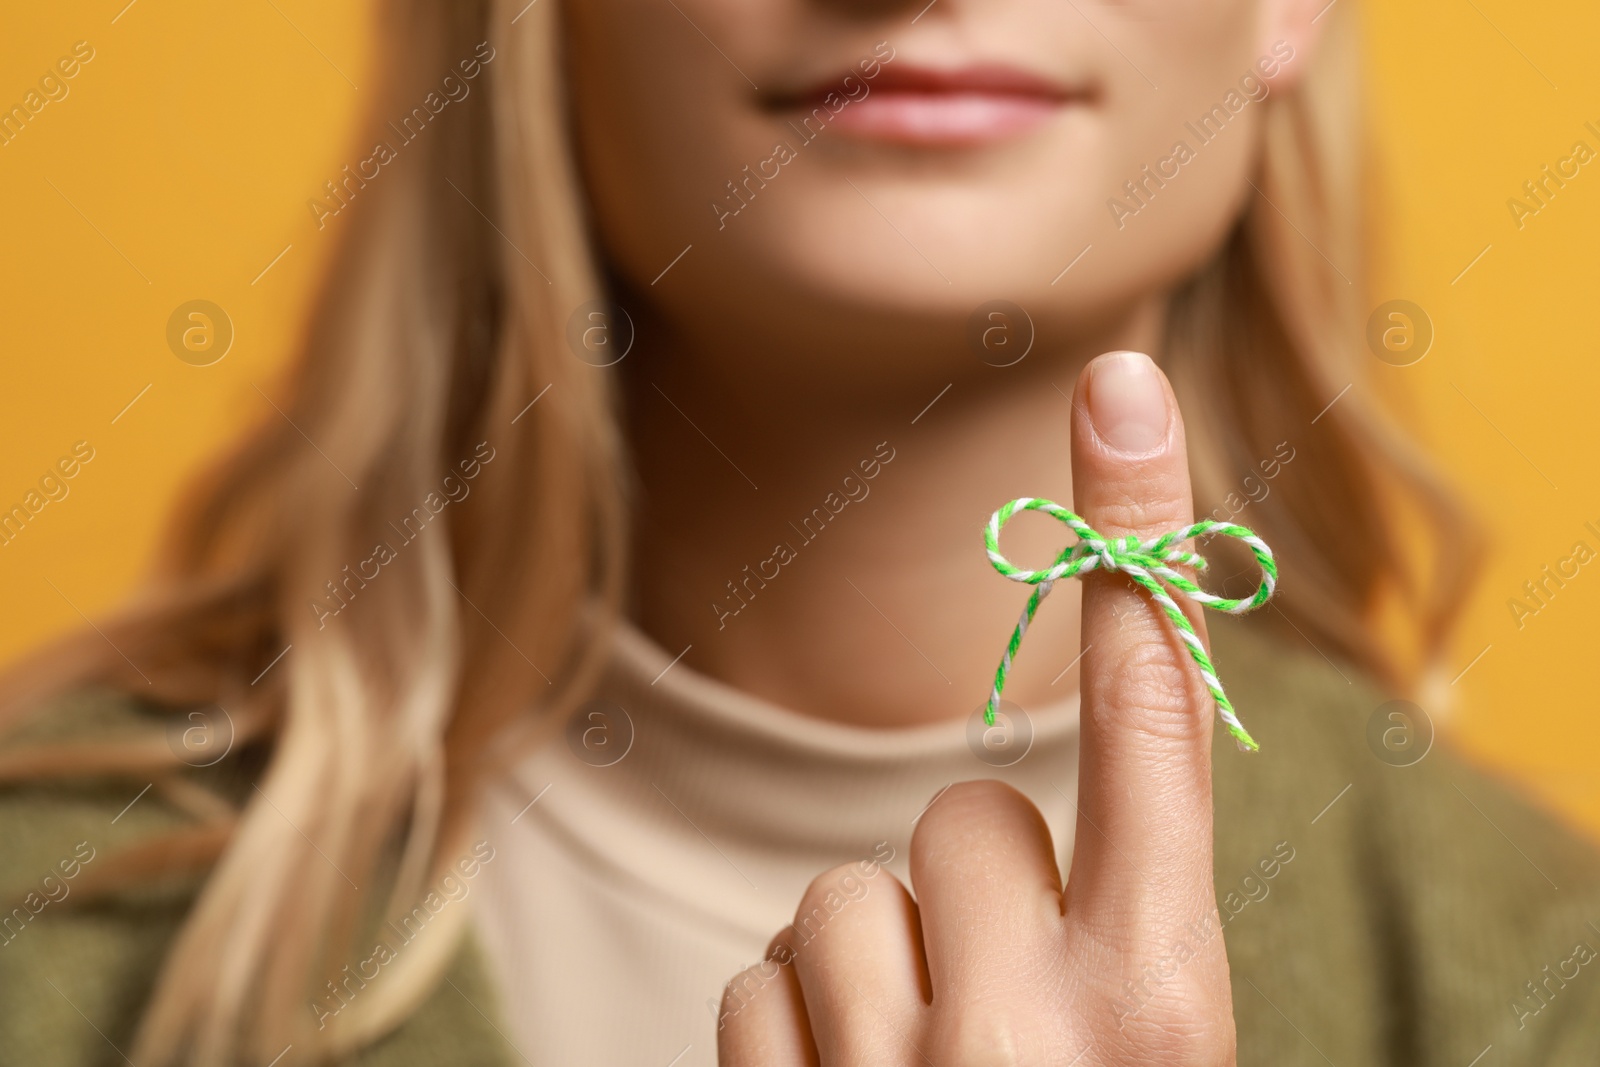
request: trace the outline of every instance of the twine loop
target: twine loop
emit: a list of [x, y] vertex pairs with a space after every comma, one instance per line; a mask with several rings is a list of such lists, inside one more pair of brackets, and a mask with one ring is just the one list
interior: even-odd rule
[[[1248, 527], [1206, 519], [1142, 542], [1135, 536], [1108, 538], [1095, 531], [1082, 518], [1052, 501], [1021, 497], [996, 510], [985, 530], [985, 546], [991, 565], [1004, 577], [1034, 587], [999, 665], [985, 712], [985, 723], [993, 725], [1000, 698], [1018, 647], [1040, 604], [1058, 579], [1079, 577], [1096, 569], [1124, 573], [1145, 589], [1173, 623], [1213, 697], [1219, 717], [1242, 750], [1256, 751], [1259, 747], [1239, 721], [1200, 639], [1168, 588], [1205, 607], [1232, 614], [1248, 612], [1266, 602], [1274, 592], [1279, 571], [1270, 548]], [[1174, 568], [1184, 566], [1203, 572], [1208, 564], [1199, 553], [1179, 547], [1192, 539], [1216, 534], [1238, 538], [1251, 548], [1263, 578], [1253, 596], [1236, 600], [1211, 594]], [[1063, 550], [1049, 567], [1037, 571], [1016, 567], [999, 552], [1000, 529], [1019, 511], [1042, 511], [1069, 527], [1078, 539]]]

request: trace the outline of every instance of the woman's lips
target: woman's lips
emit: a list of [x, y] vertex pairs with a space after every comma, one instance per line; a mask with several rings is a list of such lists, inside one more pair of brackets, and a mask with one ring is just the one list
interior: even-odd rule
[[888, 92], [876, 93], [842, 110], [831, 123], [841, 132], [852, 136], [910, 144], [943, 145], [973, 144], [1002, 139], [1033, 129], [1056, 113], [1061, 102], [1008, 94], [948, 92], [944, 93]]
[[[1009, 67], [987, 66], [949, 70], [885, 66], [876, 78], [868, 80], [857, 75], [818, 87], [789, 100], [789, 108], [810, 116], [817, 107], [831, 113], [828, 126], [849, 137], [913, 145], [940, 146], [976, 145], [1016, 136], [1032, 130], [1051, 119], [1066, 105], [1087, 96], [1028, 72]], [[836, 111], [826, 106], [831, 93]]]

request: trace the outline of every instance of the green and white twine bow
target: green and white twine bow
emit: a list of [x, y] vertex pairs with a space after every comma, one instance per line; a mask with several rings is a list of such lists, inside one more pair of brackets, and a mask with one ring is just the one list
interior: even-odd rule
[[[984, 535], [989, 561], [1002, 576], [1034, 587], [998, 668], [985, 713], [985, 724], [993, 725], [1001, 694], [1022, 638], [1041, 603], [1058, 579], [1077, 577], [1096, 569], [1123, 572], [1148, 591], [1177, 629], [1213, 697], [1220, 717], [1242, 750], [1255, 751], [1260, 748], [1239, 721], [1197, 633], [1166, 587], [1170, 586], [1194, 602], [1219, 611], [1238, 614], [1254, 609], [1273, 596], [1278, 570], [1270, 548], [1251, 530], [1238, 524], [1204, 520], [1141, 543], [1134, 535], [1119, 539], [1105, 538], [1077, 515], [1050, 500], [1020, 498], [1004, 505], [990, 519]], [[1177, 547], [1192, 538], [1221, 534], [1241, 539], [1251, 548], [1263, 576], [1255, 595], [1243, 600], [1223, 598], [1207, 592], [1173, 568], [1184, 564], [1203, 571], [1208, 564], [1199, 554]], [[1045, 570], [1025, 570], [1014, 565], [1000, 553], [998, 543], [1001, 529], [1018, 511], [1042, 511], [1068, 526], [1079, 537]]]

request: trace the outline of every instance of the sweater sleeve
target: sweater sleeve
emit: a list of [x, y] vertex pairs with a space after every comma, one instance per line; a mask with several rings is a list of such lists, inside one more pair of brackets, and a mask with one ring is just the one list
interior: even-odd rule
[[[125, 1064], [138, 1011], [185, 908], [184, 899], [170, 892], [89, 899], [86, 888], [115, 851], [146, 838], [182, 828], [186, 819], [164, 803], [153, 782], [121, 779], [66, 784], [13, 784], [0, 789], [0, 1018], [0, 1066]], [[66, 740], [77, 730], [102, 741], [140, 729], [137, 707], [103, 694], [74, 694], [51, 704], [20, 738], [8, 739], [8, 755], [33, 742]]]
[[[0, 1027], [0, 1067], [111, 1067], [132, 1062], [134, 1034], [169, 945], [181, 926], [199, 884], [195, 879], [118, 887], [89, 896], [85, 886], [118, 850], [194, 824], [192, 818], [168, 803], [158, 782], [120, 778], [62, 784], [27, 783], [0, 787]], [[366, 1067], [505, 1067], [515, 1059], [498, 1026], [494, 994], [474, 942], [468, 937], [444, 980], [401, 1026], [348, 1060]], [[149, 732], [149, 715], [136, 703], [115, 695], [78, 693], [59, 700], [15, 745], [87, 735], [101, 741], [120, 733]], [[291, 1053], [278, 1066], [310, 1062]]]
[[[1231, 962], [1241, 1064], [1349, 1062], [1414, 1067], [1600, 1064], [1600, 863], [1594, 846], [1455, 754], [1423, 713], [1397, 705], [1353, 669], [1314, 653], [1215, 635], [1231, 690], [1239, 678], [1240, 710], [1262, 741], [1262, 752], [1247, 757], [1220, 743], [1215, 750], [1218, 900]], [[1280, 859], [1262, 863], [1281, 844]]]
[[1366, 873], [1372, 899], [1390, 913], [1382, 921], [1407, 947], [1393, 963], [1413, 1004], [1411, 1025], [1402, 1029], [1411, 1063], [1441, 1065], [1470, 1062], [1476, 1056], [1499, 1064], [1600, 1065], [1600, 867], [1592, 845], [1522, 800], [1514, 791], [1441, 748], [1409, 768], [1378, 764], [1371, 790], [1372, 801], [1358, 809], [1371, 826], [1374, 863]]

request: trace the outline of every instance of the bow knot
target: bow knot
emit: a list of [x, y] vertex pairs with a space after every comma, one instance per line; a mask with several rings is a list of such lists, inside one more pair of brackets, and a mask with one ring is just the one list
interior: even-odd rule
[[[1252, 751], [1260, 748], [1238, 720], [1199, 637], [1167, 587], [1203, 606], [1235, 615], [1259, 606], [1274, 594], [1278, 570], [1270, 548], [1247, 527], [1206, 519], [1142, 542], [1134, 535], [1107, 539], [1076, 514], [1048, 500], [1022, 497], [1001, 507], [991, 518], [985, 532], [986, 551], [992, 565], [1002, 576], [1034, 587], [998, 668], [985, 713], [985, 723], [992, 725], [1004, 685], [1020, 642], [1040, 604], [1058, 579], [1078, 577], [1095, 569], [1124, 572], [1147, 591], [1174, 624], [1215, 701], [1220, 718], [1241, 748]], [[1186, 565], [1202, 572], [1208, 564], [1200, 554], [1179, 547], [1193, 538], [1220, 534], [1237, 538], [1250, 547], [1261, 570], [1263, 578], [1253, 597], [1234, 600], [1209, 593], [1174, 568]], [[1041, 570], [1020, 569], [999, 553], [998, 540], [1002, 528], [1017, 511], [1042, 511], [1068, 526], [1078, 539], [1062, 551], [1050, 566]]]

